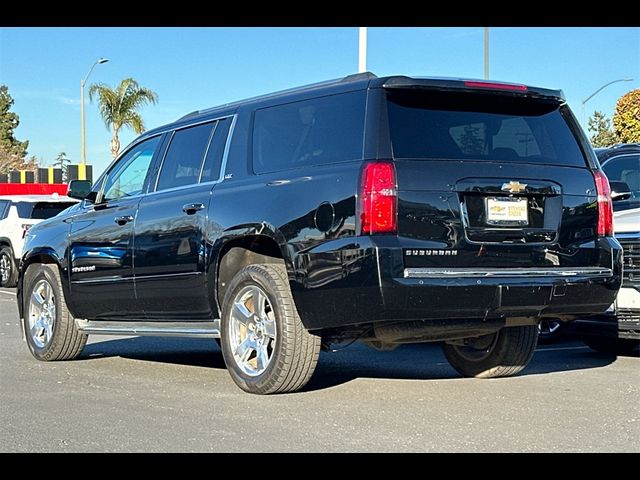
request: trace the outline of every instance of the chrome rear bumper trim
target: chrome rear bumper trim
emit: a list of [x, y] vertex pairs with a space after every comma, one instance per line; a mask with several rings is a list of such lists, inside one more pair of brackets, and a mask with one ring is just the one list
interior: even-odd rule
[[583, 268], [559, 268], [537, 269], [520, 268], [512, 269], [482, 269], [428, 268], [406, 268], [404, 271], [404, 278], [429, 278], [433, 279], [476, 278], [546, 278], [569, 277], [587, 276], [592, 277], [610, 277], [614, 274], [611, 269], [596, 267], [585, 267]]

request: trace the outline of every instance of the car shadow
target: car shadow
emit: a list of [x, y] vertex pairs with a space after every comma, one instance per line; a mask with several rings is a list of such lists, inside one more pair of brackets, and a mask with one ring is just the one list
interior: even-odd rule
[[78, 360], [88, 360], [100, 358], [119, 357], [131, 359], [200, 367], [226, 369], [221, 350], [213, 339], [161, 337], [141, 336], [143, 337], [131, 337], [105, 340], [87, 344]]
[[[333, 353], [322, 352], [319, 364], [305, 391], [322, 390], [362, 378], [405, 380], [437, 380], [462, 378], [446, 361], [439, 344], [405, 344], [390, 352], [379, 352], [360, 344]], [[111, 339], [88, 344], [81, 355], [80, 360], [114, 357], [190, 366], [221, 369], [226, 369], [221, 351], [216, 342], [210, 339], [150, 337], [130, 337], [119, 339]], [[576, 341], [540, 346], [531, 362], [521, 375], [533, 375], [604, 367], [614, 362], [617, 356], [593, 352], [581, 343]]]

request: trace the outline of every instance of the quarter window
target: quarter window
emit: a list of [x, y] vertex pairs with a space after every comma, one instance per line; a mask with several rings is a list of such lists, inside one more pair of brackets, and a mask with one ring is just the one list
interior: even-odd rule
[[274, 172], [306, 166], [362, 159], [366, 91], [357, 91], [275, 106], [258, 110], [255, 115], [253, 138], [253, 168], [256, 173]]

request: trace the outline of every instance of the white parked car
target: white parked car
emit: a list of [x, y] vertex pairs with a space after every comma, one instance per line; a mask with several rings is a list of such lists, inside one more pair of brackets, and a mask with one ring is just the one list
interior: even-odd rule
[[73, 199], [55, 193], [51, 195], [24, 195], [0, 196], [0, 287], [12, 287], [16, 285], [19, 259], [21, 255], [26, 233], [31, 226], [43, 220], [54, 216], [78, 202]]

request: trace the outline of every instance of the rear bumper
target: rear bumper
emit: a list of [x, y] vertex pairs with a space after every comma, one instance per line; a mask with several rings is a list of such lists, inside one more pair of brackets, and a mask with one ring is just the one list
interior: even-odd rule
[[[608, 264], [596, 267], [527, 268], [476, 270], [465, 268], [429, 269], [405, 268], [398, 237], [358, 237], [335, 241], [336, 249], [327, 248], [333, 241], [323, 245], [323, 250], [298, 256], [296, 268], [296, 281], [292, 283], [292, 290], [300, 316], [308, 329], [330, 328], [384, 321], [474, 319], [481, 320], [516, 317], [586, 316], [603, 312], [613, 303], [621, 282], [621, 249], [615, 240], [601, 239], [597, 249], [602, 251], [600, 257], [609, 260]], [[350, 262], [344, 262], [345, 251]]]

